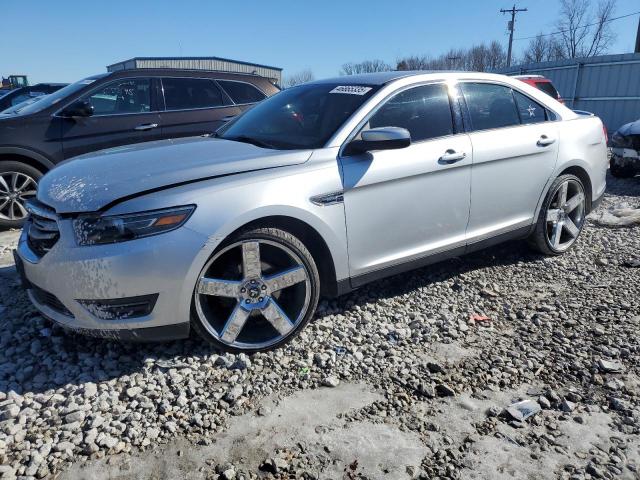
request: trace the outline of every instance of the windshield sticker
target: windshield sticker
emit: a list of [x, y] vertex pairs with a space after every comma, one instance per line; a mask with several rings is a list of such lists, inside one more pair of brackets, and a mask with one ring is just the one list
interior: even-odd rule
[[372, 87], [356, 86], [351, 85], [347, 86], [338, 86], [333, 89], [329, 93], [347, 94], [358, 95], [363, 95], [370, 91]]

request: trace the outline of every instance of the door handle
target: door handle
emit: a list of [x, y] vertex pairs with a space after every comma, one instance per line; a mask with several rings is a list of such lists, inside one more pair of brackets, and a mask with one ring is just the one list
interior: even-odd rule
[[537, 146], [542, 147], [548, 146], [554, 143], [555, 143], [556, 139], [555, 138], [551, 138], [546, 135], [542, 134], [537, 142]]
[[142, 124], [135, 127], [134, 130], [139, 131], [144, 131], [151, 130], [158, 127], [158, 124], [156, 123], [150, 123], [146, 124]]
[[466, 153], [462, 152], [457, 152], [452, 149], [448, 149], [439, 159], [439, 163], [451, 164], [466, 158]]

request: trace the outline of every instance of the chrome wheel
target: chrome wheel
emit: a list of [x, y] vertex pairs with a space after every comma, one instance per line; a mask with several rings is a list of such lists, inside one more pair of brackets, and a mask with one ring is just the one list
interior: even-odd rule
[[228, 246], [213, 256], [201, 272], [194, 294], [195, 308], [201, 324], [212, 337], [225, 345], [238, 350], [251, 350], [267, 348], [282, 341], [293, 333], [303, 320], [309, 308], [311, 296], [311, 285], [309, 273], [301, 258], [287, 246], [271, 240], [260, 239], [239, 241]]
[[546, 213], [547, 235], [547, 240], [550, 247], [557, 252], [561, 252], [567, 250], [575, 241], [579, 235], [585, 220], [586, 198], [582, 184], [574, 179], [568, 179], [557, 186]]
[[24, 204], [27, 199], [35, 197], [36, 193], [37, 183], [31, 176], [20, 172], [14, 172], [10, 171], [0, 173], [0, 219], [16, 221], [25, 219], [28, 214]]

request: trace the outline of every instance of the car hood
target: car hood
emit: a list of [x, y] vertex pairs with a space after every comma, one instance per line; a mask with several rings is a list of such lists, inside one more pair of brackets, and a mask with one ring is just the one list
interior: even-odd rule
[[303, 163], [308, 160], [312, 152], [308, 150], [285, 151], [260, 148], [249, 144], [203, 136], [190, 138], [158, 141], [109, 149], [73, 158], [60, 164], [41, 179], [39, 183], [37, 199], [61, 213], [76, 213], [97, 211], [120, 199], [181, 184], [225, 175]]
[[628, 123], [619, 128], [617, 133], [623, 136], [636, 135], [640, 135], [640, 119], [634, 122]]

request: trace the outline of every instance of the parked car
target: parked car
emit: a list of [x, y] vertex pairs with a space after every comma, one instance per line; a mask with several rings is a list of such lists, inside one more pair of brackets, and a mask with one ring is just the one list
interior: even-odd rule
[[618, 129], [611, 137], [611, 148], [610, 171], [613, 176], [623, 178], [630, 178], [640, 173], [640, 119], [633, 122], [627, 123]]
[[5, 116], [9, 116], [18, 114], [21, 110], [27, 106], [32, 104], [46, 97], [46, 95], [40, 95], [38, 96], [31, 97], [13, 106], [6, 109], [7, 110], [0, 111], [0, 118]]
[[512, 78], [516, 78], [542, 91], [548, 95], [555, 99], [561, 103], [564, 103], [563, 99], [553, 84], [551, 80], [541, 75], [517, 75]]
[[40, 83], [35, 85], [23, 87], [11, 90], [5, 95], [0, 98], [0, 111], [4, 110], [23, 102], [25, 100], [35, 97], [52, 93], [68, 85], [64, 83]]
[[19, 110], [16, 115], [0, 116], [0, 227], [16, 227], [21, 225], [27, 213], [23, 203], [35, 194], [35, 187], [42, 174], [63, 160], [100, 149], [155, 140], [198, 135], [213, 132], [228, 119], [240, 113], [259, 101], [279, 91], [268, 79], [256, 75], [168, 69], [162, 70], [124, 70], [122, 71], [92, 76], [58, 90], [40, 101]]
[[375, 280], [510, 239], [527, 238], [535, 249], [547, 255], [560, 255], [575, 245], [589, 211], [603, 198], [608, 157], [600, 119], [578, 115], [536, 89], [506, 76], [477, 73], [445, 73], [385, 72], [312, 82], [282, 91], [222, 127], [215, 136], [156, 142], [99, 152], [59, 166], [42, 178], [36, 199], [27, 203], [31, 215], [20, 237], [16, 260], [32, 303], [46, 316], [66, 327], [94, 335], [143, 340], [187, 337], [192, 327], [214, 346], [233, 351], [259, 351], [277, 347], [292, 339], [313, 316], [320, 294], [336, 296]]

